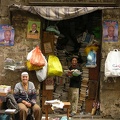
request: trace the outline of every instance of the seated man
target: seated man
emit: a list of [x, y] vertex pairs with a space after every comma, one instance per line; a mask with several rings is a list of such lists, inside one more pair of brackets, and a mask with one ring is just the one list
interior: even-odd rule
[[28, 113], [28, 109], [31, 108], [33, 112], [35, 119], [36, 120], [41, 120], [42, 116], [42, 112], [40, 107], [38, 107], [40, 106], [36, 104], [36, 90], [34, 85], [32, 81], [31, 83], [29, 80], [29, 74], [26, 72], [22, 72], [21, 77], [21, 82], [20, 82], [15, 85], [14, 92], [14, 96], [18, 104], [20, 110], [19, 114], [20, 120], [26, 120]]

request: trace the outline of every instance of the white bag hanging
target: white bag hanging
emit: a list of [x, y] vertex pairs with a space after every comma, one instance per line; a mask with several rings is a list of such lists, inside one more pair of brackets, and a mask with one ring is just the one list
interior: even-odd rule
[[117, 50], [119, 49], [114, 49], [114, 50], [109, 52], [106, 59], [105, 64], [105, 76], [108, 77], [119, 77], [120, 75], [120, 51]]
[[32, 55], [32, 53], [35, 49], [35, 48], [29, 52], [27, 56], [27, 60], [29, 61]]
[[40, 82], [44, 81], [47, 77], [47, 61], [45, 57], [46, 56], [43, 56], [45, 61], [45, 66], [40, 70], [36, 71], [36, 75], [39, 81]]

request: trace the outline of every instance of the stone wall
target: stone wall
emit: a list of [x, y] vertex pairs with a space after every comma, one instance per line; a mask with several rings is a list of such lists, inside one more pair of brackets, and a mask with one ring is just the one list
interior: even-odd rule
[[[23, 62], [22, 63], [24, 66], [27, 59], [26, 58], [26, 57], [28, 53], [29, 52], [35, 47], [38, 45], [41, 47], [41, 39], [36, 39], [38, 40], [32, 39], [28, 39], [26, 38], [27, 32], [27, 28], [28, 20], [39, 21], [43, 20], [39, 16], [23, 11], [15, 10], [17, 11], [11, 11], [10, 13], [8, 6], [6, 6], [6, 2], [2, 0], [0, 8], [2, 9], [0, 12], [1, 12], [0, 17], [0, 24], [11, 25], [12, 25], [15, 30], [14, 46], [0, 46], [0, 84], [10, 85], [12, 88], [13, 89], [15, 84], [20, 81], [21, 78], [20, 77], [22, 71], [27, 71], [27, 69], [22, 69], [11, 71], [13, 70], [8, 70], [4, 69], [5, 63], [5, 59], [8, 58], [12, 59], [17, 63]], [[40, 86], [41, 84], [38, 80], [36, 76], [36, 75], [35, 71], [28, 71], [30, 76], [30, 81], [34, 82], [35, 85], [37, 89], [38, 93], [39, 93]], [[13, 2], [15, 1], [11, 1], [11, 3]], [[10, 4], [8, 1], [7, 2]]]
[[103, 21], [108, 20], [117, 20], [118, 22], [118, 42], [102, 42], [102, 49], [101, 54], [102, 52], [101, 67], [101, 76], [100, 83], [101, 81], [100, 89], [101, 111], [103, 116], [112, 116], [114, 118], [120, 118], [120, 105], [119, 107], [120, 103], [120, 78], [114, 78], [116, 79], [110, 78], [106, 79], [104, 76], [104, 70], [105, 62], [107, 55], [110, 50], [116, 49], [120, 49], [120, 45], [119, 47], [120, 41], [119, 42], [120, 36], [119, 37], [120, 26], [119, 28], [120, 20], [120, 9], [105, 9], [107, 10], [103, 10], [103, 17], [102, 19]]

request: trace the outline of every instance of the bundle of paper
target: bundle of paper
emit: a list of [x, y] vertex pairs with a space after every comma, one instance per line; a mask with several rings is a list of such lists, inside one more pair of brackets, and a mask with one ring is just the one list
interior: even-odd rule
[[51, 107], [53, 111], [54, 110], [59, 108], [63, 108], [64, 104], [62, 101], [56, 99], [54, 100], [45, 101], [45, 104], [49, 104], [53, 106]]
[[4, 85], [0, 85], [0, 94], [1, 96], [10, 92], [11, 90], [11, 86]]
[[55, 104], [60, 103], [60, 100], [54, 99], [56, 100], [51, 100], [45, 101], [45, 104]]
[[15, 113], [16, 111], [16, 109], [7, 109], [6, 108], [5, 113]]

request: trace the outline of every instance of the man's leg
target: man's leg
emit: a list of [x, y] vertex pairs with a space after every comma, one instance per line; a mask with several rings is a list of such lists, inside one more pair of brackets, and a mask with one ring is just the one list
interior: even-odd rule
[[28, 108], [22, 103], [18, 103], [18, 105], [20, 109], [19, 114], [20, 120], [26, 120], [28, 112]]
[[72, 93], [72, 88], [69, 88], [69, 89], [68, 93], [69, 91], [68, 96], [68, 100], [71, 104], [70, 108], [70, 112], [72, 112], [72, 98], [73, 94]]
[[72, 117], [73, 116], [77, 113], [78, 102], [79, 94], [79, 88], [69, 88], [69, 98], [71, 105], [71, 112], [70, 116]]
[[73, 92], [72, 95], [73, 93], [72, 98], [72, 113], [76, 114], [77, 112], [78, 103], [79, 93], [79, 88], [73, 88], [72, 91]]
[[42, 112], [40, 106], [36, 104], [33, 106], [33, 112], [35, 119], [36, 120], [41, 120], [42, 116]]

